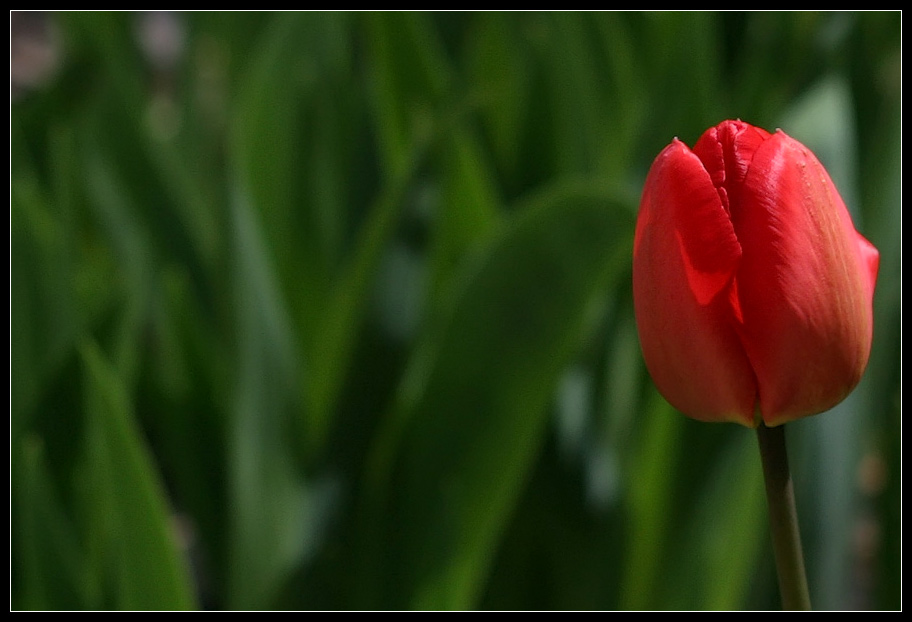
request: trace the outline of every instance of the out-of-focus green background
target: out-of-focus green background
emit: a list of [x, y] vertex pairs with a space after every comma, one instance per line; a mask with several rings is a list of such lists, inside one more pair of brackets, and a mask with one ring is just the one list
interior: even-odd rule
[[691, 146], [705, 129], [729, 117], [784, 131], [811, 147], [830, 170], [860, 229], [881, 251], [873, 352], [862, 385], [835, 410], [787, 426], [813, 605], [818, 609], [900, 608], [901, 15], [897, 13], [124, 13], [11, 14], [11, 607], [18, 608], [417, 609], [759, 609], [779, 607], [755, 434], [735, 424], [700, 424], [677, 413], [658, 395], [644, 368], [632, 314], [629, 259], [640, 188], [652, 159], [676, 135]]

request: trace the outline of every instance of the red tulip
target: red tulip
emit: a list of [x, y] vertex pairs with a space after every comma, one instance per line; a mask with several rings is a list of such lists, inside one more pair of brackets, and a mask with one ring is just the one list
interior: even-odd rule
[[848, 211], [823, 166], [807, 148], [780, 130], [773, 134], [739, 121], [726, 121], [706, 131], [692, 150], [676, 139], [658, 155], [649, 172], [643, 192], [634, 240], [633, 289], [635, 312], [645, 362], [660, 392], [672, 405], [689, 416], [705, 421], [734, 421], [754, 428], [761, 418], [768, 427], [827, 410], [843, 400], [859, 381], [869, 358], [872, 335], [872, 300], [880, 253], [855, 230]]

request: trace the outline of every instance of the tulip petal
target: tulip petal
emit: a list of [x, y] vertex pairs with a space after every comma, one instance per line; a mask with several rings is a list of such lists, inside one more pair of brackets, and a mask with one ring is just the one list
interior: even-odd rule
[[856, 233], [858, 248], [857, 252], [862, 266], [863, 275], [865, 278], [866, 291], [869, 299], [872, 299], [879, 267], [879, 251], [865, 238], [861, 235]]
[[725, 121], [707, 131], [700, 137], [693, 150], [703, 163], [719, 192], [726, 209], [730, 215], [733, 203], [736, 207], [740, 200], [741, 188], [756, 149], [771, 135], [764, 130], [740, 121]]
[[744, 323], [740, 333], [757, 378], [761, 414], [767, 425], [777, 425], [799, 417], [827, 410], [843, 399], [858, 383], [868, 359], [872, 332], [872, 312], [871, 299], [878, 263], [877, 250], [856, 233], [847, 209], [822, 165], [806, 147], [779, 131], [757, 148], [744, 181], [740, 208], [733, 211], [732, 220], [744, 253], [737, 277]]
[[754, 375], [735, 327], [737, 323], [731, 302], [732, 281], [740, 262], [741, 250], [732, 224], [709, 174], [697, 156], [676, 138], [656, 159], [647, 178], [639, 212], [634, 244], [633, 289], [635, 311], [645, 362], [659, 390], [672, 405], [694, 418], [711, 421], [728, 420], [752, 426], [757, 393]]

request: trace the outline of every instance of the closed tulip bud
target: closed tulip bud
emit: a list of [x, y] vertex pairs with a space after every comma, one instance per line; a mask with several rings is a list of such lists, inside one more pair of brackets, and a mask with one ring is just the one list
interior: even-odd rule
[[844, 203], [823, 166], [808, 148], [779, 130], [772, 134], [740, 121], [726, 121], [706, 131], [692, 150], [676, 139], [657, 156], [649, 172], [643, 192], [634, 240], [633, 275], [634, 307], [644, 359], [659, 391], [674, 407], [694, 418], [707, 421], [734, 421], [753, 428], [762, 420], [768, 427], [827, 410], [843, 400], [859, 382], [868, 360], [872, 337], [872, 301], [879, 260], [878, 251], [856, 231]]

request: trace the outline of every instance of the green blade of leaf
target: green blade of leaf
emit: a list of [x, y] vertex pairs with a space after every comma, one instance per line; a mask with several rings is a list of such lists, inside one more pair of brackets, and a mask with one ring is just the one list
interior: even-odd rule
[[81, 349], [85, 375], [88, 427], [87, 453], [90, 476], [94, 484], [93, 515], [97, 521], [92, 526], [99, 541], [103, 542], [105, 559], [114, 574], [115, 595], [113, 606], [119, 609], [164, 610], [182, 610], [195, 608], [188, 566], [178, 547], [165, 493], [151, 455], [144, 445], [124, 388], [117, 374], [94, 343], [87, 343]]
[[433, 119], [450, 79], [450, 70], [445, 61], [439, 41], [427, 15], [410, 12], [370, 13], [365, 15], [365, 40], [369, 47], [371, 63], [371, 101], [376, 119], [376, 129], [382, 165], [387, 176], [392, 176], [408, 166], [415, 136], [428, 132], [431, 128]]
[[683, 419], [654, 391], [651, 398], [641, 414], [644, 419], [640, 442], [634, 453], [629, 471], [636, 474], [636, 484], [628, 487], [626, 502], [631, 528], [628, 538], [625, 571], [622, 580], [619, 609], [640, 610], [655, 608], [654, 593], [661, 588], [659, 579], [673, 508], [674, 484], [670, 475], [675, 472], [675, 465], [679, 458], [679, 448]]
[[548, 404], [561, 373], [578, 344], [592, 298], [624, 270], [632, 239], [632, 220], [608, 193], [564, 187], [539, 197], [502, 231], [467, 281], [451, 315], [431, 330], [408, 370], [395, 412], [381, 433], [368, 472], [370, 500], [363, 516], [367, 538], [377, 549], [365, 553], [366, 570], [376, 563], [390, 564], [394, 570], [379, 577], [381, 585], [359, 585], [369, 603], [383, 593], [383, 606], [423, 609], [470, 609], [477, 601], [500, 536], [541, 444]]
[[11, 490], [14, 510], [11, 532], [12, 603], [13, 608], [54, 610], [92, 609], [98, 607], [99, 587], [98, 577], [87, 570], [75, 527], [65, 513], [47, 468], [45, 448], [41, 440], [33, 435], [22, 439], [11, 470]]
[[[733, 610], [744, 606], [761, 554], [771, 555], [770, 541], [762, 473], [755, 432], [737, 428], [705, 475], [707, 480], [700, 495], [694, 499], [683, 534], [671, 548], [679, 548], [680, 554], [666, 554], [666, 567], [662, 569], [663, 580], [658, 588], [661, 593], [654, 596], [654, 603], [668, 603], [672, 609]], [[680, 417], [679, 413], [670, 413], [670, 417]]]
[[298, 365], [291, 322], [256, 215], [241, 192], [237, 192], [231, 209], [235, 263], [233, 267], [237, 355], [229, 437], [227, 441], [229, 489], [231, 502], [228, 586], [228, 607], [235, 609], [268, 608], [270, 600], [292, 566], [299, 561], [305, 542], [304, 514], [307, 498], [290, 453], [291, 445], [284, 436], [296, 400], [295, 381]]

